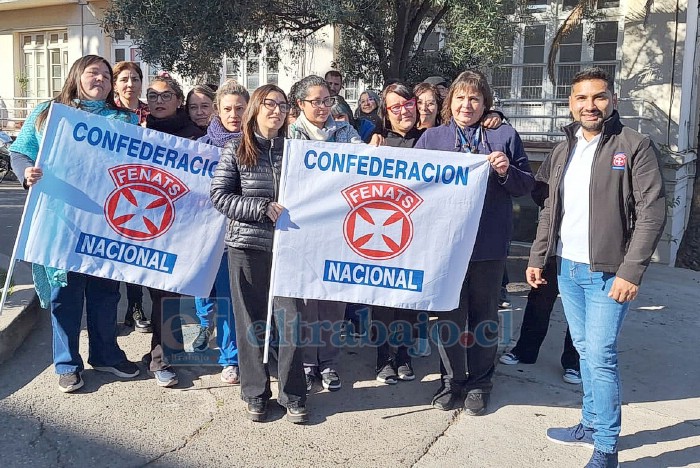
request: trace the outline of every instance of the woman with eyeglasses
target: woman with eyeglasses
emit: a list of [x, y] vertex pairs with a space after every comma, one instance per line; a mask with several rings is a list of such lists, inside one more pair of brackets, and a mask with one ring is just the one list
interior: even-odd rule
[[[241, 398], [247, 403], [246, 414], [251, 421], [260, 422], [265, 420], [271, 395], [269, 370], [263, 359], [265, 327], [259, 326], [266, 320], [270, 282], [274, 225], [284, 208], [277, 201], [287, 115], [289, 107], [285, 93], [275, 85], [268, 84], [256, 89], [243, 116], [243, 134], [240, 140], [232, 140], [226, 144], [212, 181], [210, 194], [214, 206], [229, 219], [226, 236], [226, 243], [229, 249], [228, 260], [237, 336], [246, 337], [238, 342], [241, 389]], [[295, 423], [307, 422], [306, 392], [302, 367], [302, 352], [295, 339], [287, 339], [279, 345], [278, 358], [279, 404], [286, 408], [288, 421]], [[299, 318], [296, 300], [288, 298], [275, 298], [275, 322], [279, 336], [292, 337]]]
[[[487, 409], [495, 368], [494, 364], [498, 346], [498, 301], [512, 228], [512, 197], [529, 195], [534, 186], [534, 178], [521, 140], [517, 132], [509, 125], [502, 125], [495, 129], [488, 129], [483, 124], [487, 111], [492, 107], [493, 97], [490, 86], [482, 73], [470, 70], [462, 73], [450, 86], [442, 113], [443, 125], [427, 129], [417, 143], [415, 148], [482, 154], [486, 155], [489, 165], [489, 175], [482, 214], [473, 251], [462, 287], [459, 306], [453, 311], [438, 313], [437, 328], [440, 332], [439, 341], [442, 385], [433, 397], [432, 406], [445, 411], [463, 405], [465, 414], [476, 416], [483, 414]], [[465, 352], [463, 341], [449, 335], [454, 323], [462, 330], [466, 330], [475, 341]]]
[[151, 115], [147, 116], [146, 127], [169, 134], [190, 139], [198, 139], [206, 133], [191, 120], [187, 111], [183, 106], [185, 96], [179, 83], [168, 75], [156, 76], [148, 86], [146, 96]]
[[[235, 319], [233, 313], [228, 266], [228, 253], [225, 249], [211, 293], [209, 297], [195, 297], [195, 304], [200, 322], [199, 331], [192, 345], [194, 351], [207, 351], [211, 332], [211, 322], [216, 309], [216, 340], [219, 351], [219, 363], [223, 368], [220, 377], [222, 382], [230, 384], [239, 384], [238, 350], [235, 329]], [[214, 114], [208, 127], [207, 134], [199, 139], [199, 141], [222, 148], [231, 141], [240, 140], [243, 134], [242, 118], [249, 100], [249, 92], [234, 80], [230, 79], [219, 87], [214, 98]]]
[[[376, 373], [376, 379], [380, 382], [392, 385], [402, 381], [410, 381], [415, 379], [410, 350], [415, 344], [414, 336], [416, 335], [419, 311], [387, 307], [373, 306], [373, 319], [384, 324], [389, 333], [385, 342], [379, 344], [377, 348]], [[382, 121], [382, 127], [383, 145], [404, 148], [413, 148], [423, 132], [416, 127], [418, 110], [415, 97], [409, 87], [402, 83], [394, 83], [387, 86], [382, 93], [378, 114]], [[427, 328], [427, 317], [422, 317], [425, 323], [422, 328]], [[396, 352], [392, 352], [392, 344], [396, 348]]]
[[[178, 382], [178, 378], [166, 355], [163, 346], [163, 332], [167, 333], [167, 342], [173, 353], [184, 351], [183, 346], [181, 323], [179, 312], [179, 294], [148, 287], [152, 302], [152, 310], [151, 321], [153, 332], [152, 336], [149, 369], [149, 373], [153, 375], [158, 386], [165, 387], [175, 386]], [[192, 122], [183, 106], [184, 100], [184, 94], [179, 83], [167, 74], [163, 74], [154, 78], [148, 86], [146, 95], [149, 106], [151, 112], [146, 121], [146, 127], [154, 130], [184, 138], [193, 139], [200, 138], [205, 133]], [[167, 328], [163, 329], [164, 323]]]
[[[335, 103], [335, 97], [331, 97], [328, 85], [324, 79], [311, 74], [293, 85], [296, 95], [292, 96], [301, 112], [295, 123], [291, 125], [288, 134], [290, 138], [345, 143], [362, 143], [362, 139], [354, 128], [347, 121], [336, 121], [331, 115], [331, 109]], [[316, 380], [320, 378], [323, 388], [332, 391], [341, 389], [341, 381], [337, 371], [339, 350], [332, 342], [332, 329], [321, 328], [320, 337], [322, 345], [318, 343], [304, 348], [304, 368], [307, 390], [311, 391]], [[299, 300], [302, 320], [308, 325], [323, 322], [333, 324], [340, 323], [344, 320], [346, 304], [341, 302], [306, 299]], [[302, 331], [303, 338], [308, 338], [304, 333], [311, 333], [305, 327]]]
[[202, 130], [206, 132], [211, 119], [214, 114], [214, 108], [215, 92], [207, 85], [195, 85], [188, 93], [185, 102], [185, 107], [191, 120]]
[[[129, 361], [117, 342], [117, 313], [120, 296], [118, 282], [77, 272], [58, 270], [33, 264], [33, 275], [36, 280], [37, 293], [42, 303], [48, 302], [50, 306], [53, 340], [53, 361], [55, 372], [59, 375], [58, 387], [61, 392], [68, 393], [76, 391], [84, 385], [82, 378], [84, 364], [79, 351], [79, 342], [83, 313], [85, 309], [89, 345], [88, 362], [95, 371], [106, 372], [121, 378], [133, 378], [139, 374], [139, 367], [134, 363]], [[116, 106], [113, 91], [113, 73], [110, 65], [104, 58], [94, 55], [86, 55], [72, 64], [60, 93], [53, 100], [38, 104], [27, 118], [16, 140], [10, 147], [13, 168], [25, 190], [42, 181], [43, 170], [35, 164], [50, 108], [53, 103], [59, 103], [110, 119], [118, 120], [136, 125], [138, 121], [136, 114], [126, 109], [120, 109]], [[65, 165], [79, 171], [69, 153], [64, 156]], [[54, 216], [63, 216], [58, 202]]]
[[380, 100], [377, 93], [368, 89], [361, 93], [358, 101], [358, 105], [355, 111], [355, 119], [366, 119], [372, 122], [376, 128], [381, 128], [382, 122], [378, 114]]
[[436, 86], [429, 83], [423, 82], [416, 85], [413, 90], [416, 101], [418, 113], [418, 119], [417, 128], [423, 130], [429, 128], [435, 127], [441, 124], [440, 114], [442, 105], [442, 99]]

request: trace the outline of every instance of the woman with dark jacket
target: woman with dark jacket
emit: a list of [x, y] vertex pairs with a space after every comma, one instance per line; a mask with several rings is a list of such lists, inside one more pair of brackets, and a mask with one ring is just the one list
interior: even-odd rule
[[[383, 323], [389, 332], [386, 342], [380, 343], [377, 348], [376, 379], [382, 383], [395, 384], [400, 380], [405, 381], [410, 381], [415, 379], [409, 350], [414, 343], [414, 335], [420, 311], [387, 307], [373, 306], [373, 319]], [[417, 120], [417, 110], [416, 99], [411, 90], [404, 83], [393, 83], [386, 87], [382, 94], [379, 109], [379, 116], [383, 124], [383, 145], [388, 146], [406, 148], [413, 148], [424, 131], [416, 128]], [[400, 322], [412, 330], [410, 334], [402, 336], [400, 342], [393, 342], [401, 333]], [[395, 345], [396, 353], [392, 351], [391, 343]]]
[[377, 93], [368, 89], [361, 93], [358, 100], [358, 105], [356, 109], [354, 117], [358, 120], [362, 119], [366, 119], [372, 122], [377, 128], [381, 128], [381, 119], [378, 114], [379, 108], [379, 97]]
[[[175, 353], [183, 351], [183, 344], [179, 306], [179, 294], [148, 287], [152, 301], [152, 311], [151, 322], [153, 330], [149, 368], [150, 373], [154, 376], [157, 385], [163, 387], [172, 387], [178, 383], [177, 375], [169, 363], [163, 345], [163, 331], [168, 334], [166, 341], [172, 347], [171, 352]], [[146, 127], [152, 129], [183, 138], [197, 139], [205, 133], [192, 122], [183, 106], [184, 100], [184, 94], [178, 82], [168, 75], [155, 77], [148, 86], [146, 95], [150, 111], [146, 121]], [[168, 325], [167, 330], [163, 330], [163, 323]]]
[[[463, 402], [465, 413], [478, 416], [485, 412], [491, 391], [498, 340], [498, 301], [507, 252], [512, 230], [512, 198], [529, 194], [534, 186], [534, 179], [520, 137], [512, 127], [503, 125], [495, 129], [484, 128], [483, 121], [487, 110], [491, 108], [493, 101], [491, 90], [484, 75], [476, 71], [464, 71], [451, 85], [443, 109], [443, 125], [427, 129], [416, 145], [416, 148], [485, 154], [491, 167], [481, 217], [473, 251], [463, 285], [458, 309], [439, 313], [437, 327], [441, 331], [438, 344], [440, 349], [442, 385], [433, 398], [432, 404], [437, 409], [448, 410]], [[465, 352], [464, 341], [449, 335], [450, 326], [441, 327], [441, 321], [451, 325], [456, 323], [460, 330], [466, 330], [475, 341]], [[461, 400], [465, 391], [467, 399]]]
[[[268, 402], [271, 397], [269, 369], [263, 362], [264, 328], [258, 325], [266, 320], [270, 280], [274, 224], [284, 209], [277, 200], [287, 114], [289, 105], [283, 91], [275, 85], [267, 84], [255, 90], [243, 117], [243, 135], [241, 141], [233, 140], [225, 146], [211, 185], [211, 198], [215, 207], [229, 219], [226, 237], [226, 243], [229, 249], [228, 260], [237, 336], [242, 337], [238, 344], [241, 390], [241, 397], [247, 404], [247, 416], [253, 421], [263, 421], [266, 417]], [[309, 419], [305, 405], [306, 393], [302, 363], [302, 349], [297, 347], [294, 331], [299, 319], [296, 300], [288, 298], [275, 298], [275, 321], [280, 337], [290, 337], [279, 345], [278, 358], [279, 404], [287, 408], [287, 419], [294, 423], [304, 423]]]
[[169, 76], [157, 76], [150, 82], [146, 95], [150, 113], [146, 121], [146, 127], [169, 134], [190, 139], [198, 139], [204, 135], [205, 131], [198, 127], [190, 118], [187, 111], [183, 106], [185, 96], [179, 83]]

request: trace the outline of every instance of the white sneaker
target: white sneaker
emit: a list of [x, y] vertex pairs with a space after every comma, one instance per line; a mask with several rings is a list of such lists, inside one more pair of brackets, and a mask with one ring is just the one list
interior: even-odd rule
[[570, 384], [577, 385], [581, 384], [582, 380], [580, 372], [573, 369], [565, 369], [564, 373], [562, 377], [565, 382]]
[[515, 365], [520, 363], [519, 359], [516, 355], [511, 352], [508, 352], [499, 357], [499, 362], [506, 365]]

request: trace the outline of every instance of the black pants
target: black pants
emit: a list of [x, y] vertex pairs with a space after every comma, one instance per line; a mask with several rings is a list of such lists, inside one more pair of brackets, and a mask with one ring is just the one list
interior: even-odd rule
[[437, 322], [433, 330], [438, 333], [438, 348], [441, 359], [441, 375], [444, 382], [448, 382], [453, 389], [462, 387], [466, 392], [489, 393], [493, 386], [492, 379], [495, 369], [495, 361], [498, 345], [498, 303], [505, 260], [474, 261], [469, 264], [460, 295], [459, 308], [448, 312], [439, 312]]
[[[537, 288], [532, 288], [529, 294], [517, 345], [510, 351], [517, 356], [521, 363], [528, 364], [534, 364], [537, 360], [540, 348], [547, 334], [551, 313], [558, 295], [557, 269], [555, 257], [551, 257], [548, 261], [543, 272], [543, 277], [547, 280], [547, 284], [541, 285]], [[570, 333], [567, 326], [564, 342], [564, 346], [561, 358], [561, 364], [564, 369], [570, 369], [579, 370], [579, 357], [578, 353], [573, 345]]]
[[[382, 323], [387, 332], [385, 337], [375, 337], [381, 340], [378, 344], [377, 349], [377, 358], [376, 371], [378, 371], [387, 364], [392, 363], [396, 366], [412, 362], [408, 351], [414, 342], [415, 326], [418, 322], [418, 315], [419, 311], [378, 306], [373, 306], [373, 320]], [[392, 341], [395, 345], [396, 349], [396, 354], [392, 354]], [[410, 326], [410, 330], [405, 328]], [[400, 322], [403, 326], [399, 327]]]
[[148, 287], [152, 303], [152, 310], [151, 321], [152, 325], [151, 358], [149, 369], [153, 372], [164, 369], [169, 366], [168, 355], [180, 353], [184, 351], [181, 321], [179, 313], [179, 301], [181, 296], [179, 294]]
[[[271, 269], [272, 253], [247, 249], [229, 248], [228, 261], [238, 349], [241, 386], [241, 398], [247, 402], [258, 400], [269, 400], [271, 396], [269, 367], [263, 363], [264, 343]], [[306, 403], [306, 387], [302, 362], [302, 349], [299, 345], [300, 336], [299, 331], [300, 316], [296, 299], [289, 298], [275, 298], [274, 309], [274, 321], [279, 338], [278, 367], [279, 394], [277, 401], [285, 407], [292, 402]]]

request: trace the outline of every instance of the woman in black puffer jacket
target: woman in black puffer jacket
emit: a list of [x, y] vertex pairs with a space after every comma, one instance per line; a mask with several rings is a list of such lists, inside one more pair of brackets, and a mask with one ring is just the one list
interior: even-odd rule
[[[263, 362], [264, 328], [259, 326], [266, 318], [270, 277], [274, 224], [284, 208], [276, 202], [278, 191], [287, 113], [290, 107], [283, 91], [275, 85], [265, 85], [255, 91], [243, 116], [243, 137], [230, 142], [224, 148], [212, 182], [210, 195], [214, 206], [229, 219], [225, 241], [229, 248], [228, 260], [237, 336], [241, 337], [239, 344], [239, 362], [242, 399], [247, 403], [247, 416], [254, 421], [264, 421], [268, 402], [271, 396], [269, 370]], [[287, 408], [287, 420], [301, 424], [309, 419], [305, 405], [306, 393], [301, 351], [294, 339], [288, 339], [286, 343], [280, 345], [278, 355], [279, 404]], [[293, 337], [292, 329], [298, 322], [298, 312], [295, 299], [275, 298], [275, 322], [280, 336]]]

